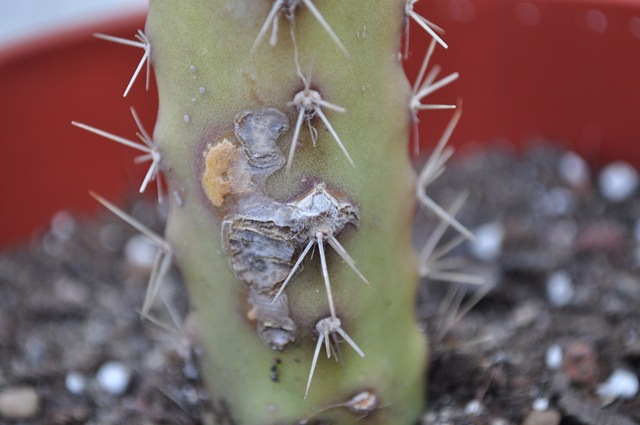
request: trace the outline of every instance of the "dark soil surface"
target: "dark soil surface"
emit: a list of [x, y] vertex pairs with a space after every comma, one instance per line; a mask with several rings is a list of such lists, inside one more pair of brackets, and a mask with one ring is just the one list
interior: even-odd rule
[[[519, 157], [504, 148], [471, 154], [453, 163], [427, 192], [446, 208], [463, 189], [470, 194], [458, 218], [469, 228], [479, 230], [479, 242], [484, 244], [478, 255], [467, 242], [449, 253], [456, 271], [487, 277], [492, 287], [431, 281], [423, 283], [416, 311], [431, 339], [429, 405], [421, 424], [631, 425], [640, 423], [640, 396], [632, 392], [633, 383], [614, 386], [613, 395], [603, 395], [603, 385], [616, 370], [637, 379], [640, 372], [640, 255], [637, 222], [640, 215], [640, 193], [618, 202], [607, 201], [599, 192], [595, 169], [590, 176], [567, 176], [562, 167], [563, 152], [549, 148], [534, 148]], [[213, 424], [215, 419], [199, 376], [188, 336], [141, 320], [138, 314], [145, 292], [152, 255], [133, 229], [106, 211], [99, 221], [84, 221], [62, 212], [55, 217], [50, 230], [27, 245], [0, 253], [0, 416], [0, 423], [50, 424]], [[177, 329], [189, 306], [177, 272], [172, 270], [162, 295], [173, 300], [170, 311], [159, 307], [155, 313], [160, 321]], [[151, 200], [132, 202], [130, 213], [161, 234], [163, 215]], [[438, 222], [429, 212], [420, 218], [417, 239], [424, 239]], [[459, 320], [456, 314], [479, 298], [479, 302]], [[101, 377], [107, 362], [115, 362], [116, 371]], [[449, 229], [441, 244], [457, 236]]]

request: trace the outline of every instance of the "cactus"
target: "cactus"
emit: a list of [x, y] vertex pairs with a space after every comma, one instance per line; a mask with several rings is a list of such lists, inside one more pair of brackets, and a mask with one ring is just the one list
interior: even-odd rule
[[[140, 161], [152, 161], [140, 191], [155, 179], [162, 194], [161, 173], [166, 182], [170, 212], [165, 238], [155, 235], [97, 194], [98, 200], [152, 238], [160, 251], [141, 313], [146, 316], [172, 259], [180, 266], [192, 301], [199, 341], [204, 350], [202, 367], [219, 424], [254, 424], [333, 423], [414, 424], [423, 409], [427, 344], [415, 321], [413, 308], [418, 277], [439, 270], [429, 259], [433, 243], [423, 249], [422, 270], [412, 248], [410, 229], [417, 199], [468, 237], [468, 231], [426, 195], [423, 188], [439, 175], [451, 152], [444, 147], [458, 114], [420, 176], [418, 189], [405, 146], [419, 110], [454, 107], [422, 103], [427, 95], [458, 78], [456, 73], [435, 82], [438, 70], [425, 74], [436, 42], [446, 47], [436, 26], [412, 10], [416, 0], [373, 1], [367, 0], [195, 0], [187, 2], [151, 0], [146, 27], [132, 42], [100, 34], [100, 38], [140, 48], [144, 54], [125, 92], [125, 96], [144, 67], [153, 64], [161, 103], [153, 138], [140, 125], [141, 144], [81, 123], [75, 125], [143, 152]], [[402, 68], [401, 38], [412, 19], [434, 37], [414, 87], [408, 83]]]

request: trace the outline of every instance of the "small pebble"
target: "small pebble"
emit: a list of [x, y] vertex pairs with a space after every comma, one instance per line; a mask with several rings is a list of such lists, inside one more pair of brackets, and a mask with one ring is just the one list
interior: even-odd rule
[[436, 422], [438, 418], [435, 412], [427, 412], [423, 417], [422, 419], [422, 423], [423, 425], [428, 424], [432, 424]]
[[545, 411], [549, 409], [549, 399], [547, 398], [538, 398], [533, 401], [532, 406], [533, 410], [543, 412], [541, 411]]
[[555, 187], [544, 193], [540, 202], [540, 205], [545, 214], [553, 216], [556, 215], [570, 214], [575, 210], [576, 200], [574, 194], [569, 189], [562, 187]]
[[203, 87], [199, 87], [199, 90], [200, 94], [204, 94], [206, 93], [206, 89]]
[[578, 227], [575, 221], [571, 219], [567, 219], [551, 223], [547, 235], [548, 241], [554, 246], [564, 249], [569, 249], [572, 247], [578, 232]]
[[86, 388], [86, 378], [79, 372], [72, 371], [67, 373], [65, 380], [65, 385], [68, 391], [73, 394], [80, 394], [84, 392]]
[[13, 387], [6, 388], [0, 392], [0, 415], [11, 420], [25, 420], [33, 417], [38, 413], [40, 402], [40, 397], [33, 387], [25, 386]]
[[565, 271], [559, 271], [554, 273], [548, 278], [546, 288], [547, 297], [550, 303], [555, 306], [564, 306], [571, 302], [574, 296], [574, 290], [572, 280], [569, 274]]
[[85, 283], [66, 278], [55, 279], [53, 286], [54, 294], [57, 300], [70, 306], [81, 308], [87, 307], [90, 294], [90, 290]]
[[524, 302], [519, 305], [513, 310], [512, 319], [513, 323], [516, 328], [522, 328], [527, 327], [532, 324], [540, 320], [541, 320], [541, 307], [538, 303], [530, 302]]
[[573, 342], [567, 345], [562, 362], [562, 369], [565, 374], [572, 384], [583, 385], [589, 387], [595, 387], [599, 378], [599, 368], [597, 362], [597, 354], [593, 346], [584, 342]]
[[481, 403], [477, 400], [473, 400], [469, 402], [465, 406], [464, 410], [467, 415], [478, 415], [482, 413], [483, 409], [483, 407]]
[[589, 167], [584, 159], [574, 152], [566, 152], [561, 157], [558, 164], [558, 171], [561, 178], [564, 182], [572, 186], [582, 186], [588, 184], [590, 177]]
[[635, 373], [622, 369], [616, 369], [608, 379], [608, 380], [597, 387], [597, 395], [606, 400], [612, 400], [620, 398], [625, 399], [631, 399], [638, 393], [639, 385], [638, 377]]
[[556, 425], [560, 424], [561, 420], [561, 416], [559, 412], [555, 410], [549, 410], [545, 411], [532, 411], [523, 422], [523, 425]]
[[639, 178], [637, 171], [629, 164], [623, 161], [617, 161], [606, 166], [601, 172], [599, 176], [599, 185], [602, 195], [608, 200], [612, 202], [620, 202], [629, 198], [636, 190], [638, 186]]
[[51, 233], [59, 240], [67, 240], [73, 235], [76, 225], [75, 219], [69, 212], [65, 211], [60, 211], [55, 213], [51, 220]]
[[190, 115], [186, 114], [184, 116], [184, 122], [188, 124], [189, 122], [190, 124]]
[[148, 269], [152, 268], [158, 251], [151, 241], [144, 235], [134, 235], [126, 243], [124, 251], [125, 257], [128, 263], [133, 266]]
[[470, 241], [469, 246], [470, 253], [479, 260], [490, 261], [497, 259], [502, 250], [502, 244], [504, 236], [504, 228], [499, 222], [491, 222], [477, 227], [473, 232], [477, 238], [473, 241]]
[[131, 381], [131, 373], [123, 363], [115, 361], [111, 361], [103, 364], [99, 369], [96, 375], [97, 382], [101, 389], [113, 395], [120, 395], [125, 393]]
[[551, 370], [556, 370], [560, 368], [562, 364], [562, 360], [563, 354], [562, 349], [559, 344], [554, 344], [547, 349], [545, 356], [545, 362], [547, 367]]

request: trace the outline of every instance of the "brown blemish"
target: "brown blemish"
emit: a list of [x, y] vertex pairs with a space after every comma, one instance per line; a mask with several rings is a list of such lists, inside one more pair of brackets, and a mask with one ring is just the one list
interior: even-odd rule
[[250, 188], [250, 178], [241, 164], [239, 160], [241, 153], [239, 149], [226, 139], [223, 141], [213, 146], [209, 146], [205, 154], [205, 169], [202, 178], [202, 183], [205, 193], [212, 204], [217, 207], [221, 207], [224, 202], [225, 196], [231, 193], [244, 193]]

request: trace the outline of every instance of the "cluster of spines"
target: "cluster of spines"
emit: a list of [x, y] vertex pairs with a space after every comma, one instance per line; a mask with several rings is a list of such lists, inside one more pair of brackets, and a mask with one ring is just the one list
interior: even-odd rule
[[[269, 42], [272, 46], [276, 44], [280, 17], [284, 15], [290, 22], [291, 35], [295, 51], [295, 64], [297, 73], [304, 83], [304, 89], [294, 95], [288, 106], [295, 106], [298, 112], [287, 163], [287, 172], [291, 169], [294, 155], [303, 122], [307, 123], [315, 147], [317, 132], [310, 123], [313, 118], [319, 116], [351, 165], [355, 165], [342, 141], [324, 113], [323, 108], [345, 114], [345, 109], [322, 98], [318, 91], [311, 89], [310, 83], [300, 70], [294, 29], [296, 12], [302, 4], [310, 11], [328, 35], [345, 55], [349, 56], [348, 51], [311, 0], [275, 0], [251, 48], [252, 54], [262, 42], [271, 27]], [[365, 356], [363, 352], [343, 329], [334, 307], [323, 242], [328, 242], [340, 256], [368, 286], [368, 281], [355, 266], [355, 262], [330, 231], [326, 232], [318, 231], [315, 238], [311, 238], [275, 297], [274, 301], [283, 291], [313, 245], [317, 245], [320, 252], [322, 273], [327, 293], [331, 315], [318, 321], [316, 327], [318, 338], [305, 393], [307, 397], [321, 347], [324, 343], [328, 358], [333, 353], [337, 360], [337, 351], [331, 343], [336, 344], [338, 334], [361, 356]], [[417, 153], [419, 144], [417, 129], [419, 111], [430, 109], [453, 109], [456, 105], [427, 104], [422, 101], [432, 93], [457, 79], [459, 74], [455, 73], [436, 81], [440, 68], [436, 65], [426, 74], [429, 61], [437, 43], [444, 47], [448, 47], [438, 34], [442, 29], [416, 12], [413, 5], [420, 0], [405, 0], [406, 34], [405, 45], [409, 44], [409, 26], [412, 19], [433, 37], [412, 90], [409, 107], [415, 130], [415, 145]], [[460, 232], [464, 238], [473, 238], [472, 234], [454, 218], [459, 201], [448, 212], [434, 202], [426, 193], [426, 187], [442, 173], [446, 162], [453, 152], [445, 146], [459, 118], [459, 110], [452, 119], [445, 133], [420, 174], [416, 195], [421, 205], [433, 211], [441, 218], [444, 228], [450, 225]], [[151, 239], [159, 250], [152, 270], [141, 314], [146, 317], [171, 263], [172, 253], [169, 243], [99, 195], [91, 194], [101, 203], [121, 218]], [[162, 203], [161, 170], [161, 153], [151, 137], [144, 129], [132, 107], [132, 114], [140, 131], [138, 135], [143, 143], [135, 142], [82, 123], [72, 122], [76, 126], [143, 152], [135, 162], [152, 161], [140, 188], [143, 193], [149, 182], [155, 179], [158, 185], [158, 201]], [[444, 247], [434, 252], [439, 238], [433, 236], [427, 242], [420, 255], [422, 266], [419, 273], [423, 276], [455, 281], [471, 277], [442, 271], [437, 261], [452, 248]], [[151, 59], [151, 43], [140, 29], [135, 36], [136, 41], [102, 34], [94, 34], [98, 38], [142, 49], [144, 53], [124, 92], [125, 98], [146, 63], [147, 69], [146, 86], [148, 90]], [[442, 235], [444, 230], [433, 233]]]

